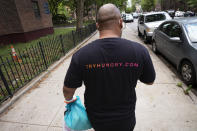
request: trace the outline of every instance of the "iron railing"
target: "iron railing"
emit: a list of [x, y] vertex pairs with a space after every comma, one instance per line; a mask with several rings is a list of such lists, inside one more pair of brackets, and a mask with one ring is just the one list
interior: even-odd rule
[[0, 55], [0, 104], [9, 98], [13, 96], [13, 94], [29, 82], [34, 78], [44, 71], [48, 69], [48, 67], [67, 53], [70, 49], [74, 47], [81, 42], [90, 35], [96, 30], [96, 28], [95, 24], [91, 24], [89, 25], [84, 27], [78, 30], [74, 31], [71, 32], [67, 34], [54, 37], [51, 38], [43, 41], [38, 42], [36, 46], [32, 46], [28, 48], [21, 50], [16, 50], [17, 56], [17, 58], [13, 58], [12, 54], [11, 54], [6, 57], [1, 57]]

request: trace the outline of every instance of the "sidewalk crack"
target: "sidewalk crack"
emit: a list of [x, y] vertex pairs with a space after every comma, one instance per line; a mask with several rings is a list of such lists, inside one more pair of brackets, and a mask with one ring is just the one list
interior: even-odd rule
[[[47, 131], [48, 131], [49, 127], [51, 127], [51, 125], [55, 119], [61, 109], [63, 104], [62, 103], [59, 107], [59, 108], [55, 114], [52, 120], [49, 125], [48, 124]], [[62, 114], [63, 114], [63, 113], [62, 112]], [[52, 127], [53, 127], [53, 126], [52, 125]]]
[[30, 125], [39, 126], [49, 126], [47, 125], [35, 124], [27, 123], [21, 122], [9, 121], [4, 120], [0, 120], [0, 122], [9, 123], [22, 124]]

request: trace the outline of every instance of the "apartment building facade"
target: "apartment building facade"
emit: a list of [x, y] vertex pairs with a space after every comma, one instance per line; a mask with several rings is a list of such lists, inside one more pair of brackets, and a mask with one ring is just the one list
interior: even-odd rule
[[21, 42], [25, 42], [33, 40], [45, 35], [54, 33], [52, 21], [52, 17], [49, 10], [49, 6], [47, 0], [0, 0], [0, 44], [16, 43]]

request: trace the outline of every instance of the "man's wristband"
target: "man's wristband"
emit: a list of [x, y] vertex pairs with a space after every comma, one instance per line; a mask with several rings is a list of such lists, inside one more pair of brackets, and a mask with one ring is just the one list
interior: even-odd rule
[[67, 104], [71, 103], [77, 100], [77, 97], [76, 96], [72, 96], [74, 97], [70, 100], [66, 100], [66, 98], [64, 102]]

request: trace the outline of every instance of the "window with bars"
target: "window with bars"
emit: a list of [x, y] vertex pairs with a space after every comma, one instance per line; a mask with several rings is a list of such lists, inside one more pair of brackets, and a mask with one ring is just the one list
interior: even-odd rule
[[39, 6], [37, 1], [32, 1], [33, 8], [34, 12], [36, 18], [40, 18], [41, 17], [40, 12]]

